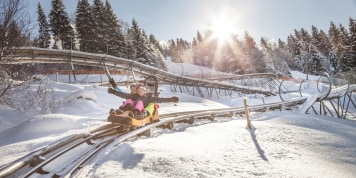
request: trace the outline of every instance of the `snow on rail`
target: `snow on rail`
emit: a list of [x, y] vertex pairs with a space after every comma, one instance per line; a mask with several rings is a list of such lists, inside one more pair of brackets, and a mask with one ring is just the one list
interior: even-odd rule
[[267, 89], [255, 87], [249, 87], [238, 85], [233, 85], [218, 81], [212, 81], [204, 79], [199, 79], [175, 74], [147, 65], [131, 60], [119, 57], [112, 56], [105, 54], [99, 54], [68, 50], [60, 50], [29, 47], [18, 48], [10, 49], [4, 52], [8, 59], [9, 64], [10, 63], [66, 63], [70, 62], [77, 65], [96, 66], [104, 64], [108, 67], [111, 68], [126, 70], [130, 68], [135, 72], [145, 75], [154, 75], [159, 81], [163, 82], [181, 85], [200, 86], [200, 87], [221, 89], [247, 93], [256, 93], [268, 96], [275, 96], [276, 94]]
[[322, 98], [326, 99], [330, 99], [337, 98], [344, 96], [346, 93], [356, 91], [356, 84], [348, 86], [346, 85], [341, 87], [335, 88], [334, 88], [330, 91], [329, 95], [324, 98], [327, 93], [319, 93], [308, 97], [306, 102], [304, 102], [300, 109], [298, 111], [301, 113], [306, 113], [310, 107], [312, 107], [313, 104]]

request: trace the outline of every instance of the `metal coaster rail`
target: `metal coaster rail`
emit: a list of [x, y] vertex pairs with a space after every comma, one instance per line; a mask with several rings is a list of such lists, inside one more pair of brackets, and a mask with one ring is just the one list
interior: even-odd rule
[[[100, 159], [100, 154], [104, 154], [102, 150], [112, 147], [153, 128], [161, 126], [168, 125], [183, 121], [190, 121], [196, 118], [206, 118], [212, 120], [216, 117], [222, 117], [231, 116], [235, 114], [245, 114], [245, 107], [237, 107], [233, 108], [225, 108], [162, 114], [160, 116], [160, 121], [145, 126], [129, 132], [119, 132], [114, 130], [122, 126], [114, 124], [108, 124], [89, 133], [84, 133], [72, 136], [64, 139], [47, 147], [39, 149], [7, 165], [0, 168], [0, 177], [14, 176], [18, 177], [27, 177], [34, 173], [46, 174], [50, 174], [54, 177], [71, 177], [80, 173], [82, 167], [95, 160], [95, 158]], [[208, 80], [180, 76], [130, 60], [102, 54], [96, 54], [66, 50], [55, 50], [27, 47], [22, 48], [12, 49], [12, 51], [7, 51], [6, 57], [7, 63], [71, 63], [80, 65], [97, 66], [103, 64], [110, 68], [123, 69], [132, 68], [133, 71], [145, 75], [154, 75], [163, 82], [195, 86], [204, 86], [210, 88], [217, 88], [263, 94], [269, 96], [276, 94], [259, 89], [252, 89], [248, 87], [230, 85], [225, 83], [216, 82]], [[64, 167], [49, 173], [43, 167], [50, 162], [60, 158], [60, 156], [76, 148], [81, 145], [89, 146], [86, 153], [78, 156], [77, 160], [70, 164], [70, 167]], [[300, 98], [286, 101], [280, 96], [282, 102], [271, 103], [249, 106], [249, 112], [255, 112], [286, 108], [302, 104], [308, 99], [302, 96]], [[340, 97], [340, 94], [332, 95], [336, 92], [331, 92], [331, 83], [329, 79], [329, 91], [320, 96], [319, 101], [327, 100], [331, 98]], [[348, 86], [346, 93], [356, 91], [356, 85]], [[281, 88], [283, 81], [279, 86], [281, 95]]]
[[96, 66], [105, 64], [108, 68], [126, 70], [132, 68], [132, 71], [145, 75], [154, 75], [160, 82], [172, 84], [219, 89], [247, 93], [255, 93], [262, 94], [266, 96], [275, 96], [276, 94], [266, 89], [247, 87], [228, 84], [220, 81], [200, 79], [184, 76], [173, 74], [157, 68], [142, 64], [133, 60], [131, 60], [104, 54], [99, 54], [76, 51], [68, 50], [61, 50], [27, 47], [21, 47], [8, 50], [4, 52], [3, 58], [7, 60], [9, 64], [12, 63], [69, 63], [79, 65], [92, 66]]
[[[14, 176], [19, 177], [27, 177], [35, 173], [51, 175], [55, 177], [61, 177], [65, 175], [72, 175], [79, 171], [84, 166], [97, 154], [107, 146], [117, 145], [150, 129], [171, 123], [197, 118], [207, 118], [212, 120], [216, 117], [221, 117], [232, 116], [232, 114], [243, 114], [246, 110], [242, 107], [238, 107], [234, 108], [227, 108], [208, 110], [191, 111], [174, 113], [161, 114], [159, 122], [153, 123], [132, 131], [120, 133], [114, 130], [122, 126], [115, 124], [107, 124], [89, 133], [84, 133], [68, 137], [46, 147], [37, 150], [5, 166], [0, 169], [0, 177]], [[75, 161], [69, 164], [70, 167], [57, 168], [52, 173], [43, 167], [53, 161], [57, 161], [57, 159], [61, 159], [61, 155], [66, 154], [78, 147], [86, 144], [86, 153], [82, 155], [77, 156]], [[292, 105], [296, 105], [304, 102], [307, 98], [301, 98], [296, 100], [286, 102], [282, 102], [260, 105], [251, 106], [249, 111], [261, 111], [269, 109], [282, 109], [282, 107], [288, 107]]]
[[[110, 130], [114, 130], [117, 127], [121, 127], [116, 124], [108, 124], [91, 132], [90, 134], [79, 134], [60, 141], [47, 148], [43, 148], [33, 152], [22, 158], [0, 169], [0, 177], [4, 177], [13, 175], [18, 176], [27, 177], [34, 173], [53, 175], [53, 177], [71, 177], [77, 175], [83, 175], [81, 168], [87, 165], [96, 165], [91, 163], [94, 161], [101, 161], [96, 159], [100, 159], [103, 155], [99, 155], [105, 153], [104, 149], [109, 149], [131, 138], [141, 134], [153, 128], [176, 123], [181, 122], [193, 123], [195, 118], [203, 118], [212, 120], [216, 117], [230, 117], [237, 114], [245, 114], [245, 107], [236, 107], [234, 108], [225, 108], [184, 112], [161, 114], [159, 121], [131, 131], [122, 133], [110, 132]], [[60, 158], [61, 155], [83, 144], [80, 143], [86, 143], [88, 151], [83, 155], [79, 155], [77, 160], [65, 167], [59, 168], [50, 172], [43, 168], [46, 165], [50, 162]], [[277, 109], [282, 110], [282, 108], [289, 109], [290, 107], [303, 104], [308, 98], [306, 97], [301, 97], [293, 100], [249, 106], [249, 112], [263, 112], [269, 110], [273, 110]], [[93, 139], [100, 139], [99, 138], [103, 140], [96, 143], [92, 143]], [[355, 90], [356, 86], [352, 85], [348, 90]], [[325, 99], [323, 95], [319, 97]], [[327, 92], [328, 96], [331, 92]], [[48, 155], [53, 155], [49, 157]]]
[[[251, 78], [266, 77], [270, 79], [275, 75], [271, 74], [259, 74], [239, 76], [231, 76], [219, 78], [217, 82], [216, 79], [203, 79], [203, 77], [199, 79], [171, 73], [146, 65], [136, 62], [136, 61], [113, 56], [102, 54], [89, 53], [70, 50], [61, 50], [27, 47], [23, 47], [19, 48], [15, 48], [4, 51], [2, 58], [2, 64], [4, 61], [9, 64], [24, 63], [65, 63], [81, 65], [94, 66], [104, 65], [114, 69], [130, 70], [141, 74], [150, 76], [151, 75], [155, 76], [161, 83], [171, 84], [171, 86], [178, 86], [181, 91], [185, 89], [180, 86], [191, 87], [194, 96], [194, 91], [196, 91], [202, 98], [206, 92], [210, 98], [213, 94], [213, 88], [218, 96], [219, 95], [217, 90], [223, 90], [230, 96], [232, 91], [240, 93], [251, 94], [261, 94], [267, 96], [274, 96], [278, 93], [283, 102], [283, 99], [281, 90], [283, 81], [280, 83], [279, 92], [273, 93], [268, 89], [229, 84], [221, 81], [226, 79], [231, 80]], [[323, 98], [318, 98], [318, 102], [326, 101], [327, 100], [331, 101], [332, 98], [331, 94], [331, 82], [330, 78], [327, 74], [329, 89], [327, 93], [322, 93]], [[354, 90], [349, 90], [344, 90], [344, 95], [337, 94], [332, 97], [339, 99], [346, 94], [353, 94]], [[340, 106], [348, 106], [351, 101], [353, 105], [355, 105], [351, 99], [351, 95], [348, 100], [343, 102], [343, 104], [336, 103]], [[204, 93], [201, 88], [201, 87], [207, 88]], [[350, 84], [349, 82], [348, 88], [350, 88]], [[303, 82], [300, 85], [301, 88]]]
[[[90, 154], [96, 147], [100, 146], [117, 137], [118, 134], [125, 134], [116, 132], [116, 129], [122, 126], [115, 126], [113, 127], [110, 123], [93, 131], [89, 133], [76, 134], [56, 142], [46, 147], [37, 150], [5, 166], [0, 169], [0, 177], [27, 177], [32, 174], [36, 173], [45, 174], [49, 174], [49, 172], [44, 169], [45, 166], [54, 161], [60, 159], [62, 155], [67, 154], [73, 152], [78, 152], [77, 148], [80, 146], [87, 145], [86, 149], [81, 149], [79, 151], [82, 155], [85, 150], [86, 154]], [[63, 165], [71, 164], [75, 163], [76, 159], [80, 158], [82, 156], [79, 154], [72, 154], [74, 155], [69, 163], [64, 163]], [[98, 141], [95, 143], [92, 141]]]

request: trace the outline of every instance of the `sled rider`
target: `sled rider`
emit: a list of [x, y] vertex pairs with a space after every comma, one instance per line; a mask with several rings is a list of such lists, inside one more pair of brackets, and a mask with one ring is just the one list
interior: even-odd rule
[[[132, 108], [134, 101], [131, 99], [126, 99], [125, 103], [124, 101], [123, 104], [118, 108], [122, 111], [131, 111], [133, 110], [133, 106]], [[117, 85], [116, 84], [116, 83], [112, 77], [111, 79], [110, 77], [109, 82], [116, 91], [121, 92], [121, 91]], [[130, 83], [130, 94], [134, 94], [138, 93], [136, 91], [137, 84], [136, 83], [132, 83], [131, 85]]]
[[146, 89], [142, 84], [138, 84], [140, 85], [137, 85], [136, 90], [137, 93], [132, 94], [126, 93], [116, 90], [112, 88], [108, 88], [108, 93], [113, 94], [122, 98], [129, 99], [134, 102], [128, 103], [126, 104], [129, 105], [134, 108], [134, 116], [141, 116], [145, 117], [146, 116], [146, 112], [151, 115], [153, 114], [154, 106], [155, 102], [159, 103], [170, 102], [178, 102], [178, 97], [165, 98], [155, 97], [148, 95], [146, 95]]

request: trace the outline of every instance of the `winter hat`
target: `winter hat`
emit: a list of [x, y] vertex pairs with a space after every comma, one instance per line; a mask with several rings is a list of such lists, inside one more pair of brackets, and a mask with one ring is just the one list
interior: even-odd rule
[[139, 84], [138, 86], [137, 84], [136, 90], [142, 89], [142, 90], [146, 91], [146, 89], [143, 85]]

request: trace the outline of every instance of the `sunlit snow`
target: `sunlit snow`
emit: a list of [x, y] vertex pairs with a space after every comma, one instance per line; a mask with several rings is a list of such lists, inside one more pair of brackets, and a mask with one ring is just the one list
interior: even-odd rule
[[[81, 176], [96, 177], [183, 177], [277, 177], [336, 177], [351, 178], [356, 176], [356, 123], [353, 121], [311, 114], [304, 114], [308, 104], [315, 99], [317, 93], [309, 93], [308, 99], [305, 105], [295, 107], [290, 111], [269, 111], [262, 113], [251, 113], [253, 129], [247, 129], [245, 116], [236, 115], [232, 118], [221, 118], [213, 121], [197, 119], [195, 125], [183, 124], [176, 124], [172, 130], [155, 128], [155, 136], [150, 138], [140, 137], [131, 139], [121, 144], [107, 148], [96, 158], [97, 164], [94, 171]], [[34, 150], [50, 144], [59, 139], [76, 133], [87, 132], [107, 123], [108, 112], [110, 108], [116, 108], [122, 103], [123, 99], [107, 93], [107, 86], [100, 86], [96, 84], [67, 84], [53, 81], [53, 86], [61, 100], [61, 106], [51, 114], [37, 115], [18, 113], [8, 108], [0, 107], [0, 159], [1, 165], [5, 165]], [[207, 99], [180, 93], [171, 93], [168, 86], [160, 86], [160, 97], [179, 96], [179, 103], [161, 103], [160, 113], [178, 112], [192, 110], [243, 106], [242, 96]], [[169, 71], [186, 74], [190, 71], [199, 71], [203, 74], [213, 73], [205, 68], [200, 68], [185, 70], [181, 64], [169, 63]], [[261, 99], [246, 96], [249, 105], [259, 104], [263, 103]], [[269, 102], [280, 101], [279, 96], [264, 98]], [[306, 78], [303, 74], [292, 72], [294, 78]], [[93, 165], [87, 165], [83, 170], [91, 170]], [[127, 87], [121, 86], [122, 91], [128, 91]]]

